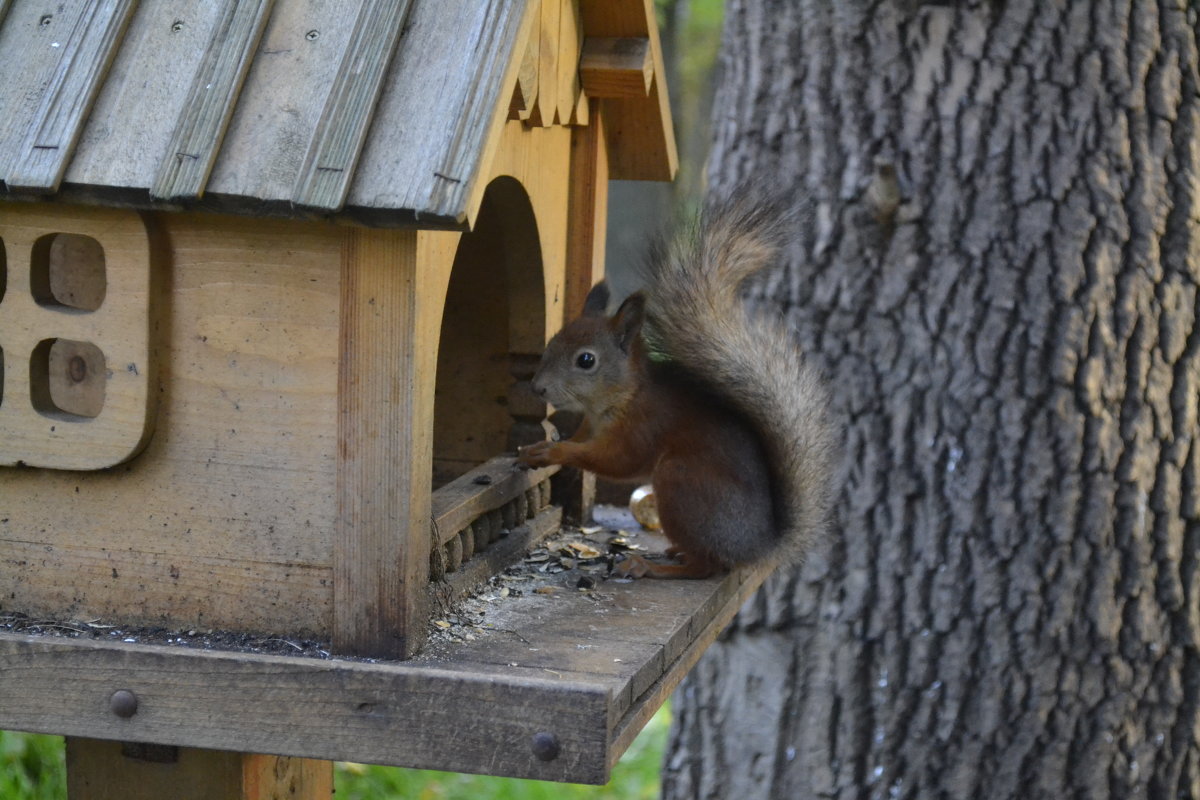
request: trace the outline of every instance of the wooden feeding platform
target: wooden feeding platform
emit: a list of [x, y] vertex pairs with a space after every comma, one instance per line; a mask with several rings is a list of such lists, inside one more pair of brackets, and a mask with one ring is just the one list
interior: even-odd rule
[[[483, 616], [465, 637], [435, 637], [416, 658], [406, 661], [267, 654], [141, 643], [135, 631], [106, 636], [111, 626], [102, 626], [94, 639], [15, 633], [0, 634], [0, 709], [5, 727], [122, 742], [261, 753], [588, 783], [604, 783], [619, 756], [762, 579], [763, 571], [742, 571], [702, 581], [613, 580], [572, 567], [550, 574], [533, 568], [513, 577], [515, 591], [485, 592]], [[484, 465], [433, 494], [444, 541], [442, 557], [454, 569], [430, 587], [445, 603], [560, 531], [560, 511], [541, 500], [550, 470], [522, 471], [505, 457]], [[486, 545], [463, 559], [459, 537], [471, 530]], [[666, 547], [662, 538], [642, 531], [635, 546], [652, 551]], [[565, 548], [588, 537], [572, 530], [558, 544]], [[498, 520], [495, 539], [478, 533]]]
[[[0, 617], [85, 622], [94, 637], [0, 632], [0, 727], [66, 735], [70, 796], [161, 797], [186, 784], [215, 797], [328, 797], [334, 759], [588, 782], [603, 782], [612, 763], [762, 577], [759, 573], [680, 583], [602, 581], [581, 593], [568, 571], [531, 577], [548, 585], [495, 600], [491, 627], [450, 642], [432, 621], [591, 508], [588, 476], [515, 468], [509, 452], [556, 433], [530, 382], [543, 347], [603, 275], [608, 179], [671, 180], [677, 166], [659, 42], [651, 0], [230, 0], [185, 4], [167, 0], [0, 0]], [[98, 631], [113, 630], [226, 631], [225, 640], [323, 642], [306, 655], [212, 649]]]

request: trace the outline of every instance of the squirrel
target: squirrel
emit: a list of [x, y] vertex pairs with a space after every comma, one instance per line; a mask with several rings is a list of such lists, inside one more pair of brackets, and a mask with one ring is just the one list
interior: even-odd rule
[[535, 392], [558, 409], [583, 412], [583, 424], [568, 441], [543, 441], [520, 449], [518, 461], [528, 466], [570, 465], [610, 478], [649, 480], [654, 488], [662, 529], [671, 546], [666, 553], [683, 563], [661, 564], [631, 555], [614, 568], [629, 577], [704, 578], [741, 565], [798, 560], [826, 522], [835, 435], [829, 417], [827, 392], [815, 369], [805, 363], [782, 320], [747, 313], [739, 292], [744, 282], [774, 261], [787, 240], [788, 218], [771, 204], [735, 199], [708, 204], [690, 230], [668, 243], [660, 242], [650, 251], [647, 288], [629, 296], [610, 318], [605, 312], [610, 297], [606, 282], [597, 283], [587, 297], [583, 314], [550, 339], [531, 384]]

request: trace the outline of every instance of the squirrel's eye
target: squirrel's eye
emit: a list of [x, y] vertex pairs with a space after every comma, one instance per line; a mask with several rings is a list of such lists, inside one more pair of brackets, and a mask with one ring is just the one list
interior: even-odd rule
[[579, 354], [576, 359], [576, 365], [583, 370], [590, 370], [596, 365], [596, 356], [592, 353], [588, 351], [584, 351]]

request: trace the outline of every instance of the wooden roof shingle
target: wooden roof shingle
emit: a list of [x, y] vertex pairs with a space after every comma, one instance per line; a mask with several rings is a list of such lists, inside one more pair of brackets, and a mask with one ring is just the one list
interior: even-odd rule
[[68, 200], [139, 207], [195, 207], [250, 214], [336, 214], [367, 223], [461, 226], [467, 218], [472, 189], [481, 172], [485, 141], [503, 121], [519, 60], [517, 54], [531, 23], [528, 3], [517, 0], [214, 0], [198, 3], [169, 0], [0, 0], [0, 196], [56, 195]]

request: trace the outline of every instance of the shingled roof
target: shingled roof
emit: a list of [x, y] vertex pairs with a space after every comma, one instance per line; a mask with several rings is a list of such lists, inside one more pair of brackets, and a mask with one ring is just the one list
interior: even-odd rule
[[530, 3], [510, 0], [215, 0], [185, 4], [168, 0], [0, 0], [0, 198], [56, 195], [64, 200], [138, 207], [199, 207], [238, 213], [289, 215], [334, 214], [373, 224], [461, 225], [468, 215], [473, 183], [481, 171], [487, 137], [499, 129], [518, 70], [514, 55], [530, 29]]

